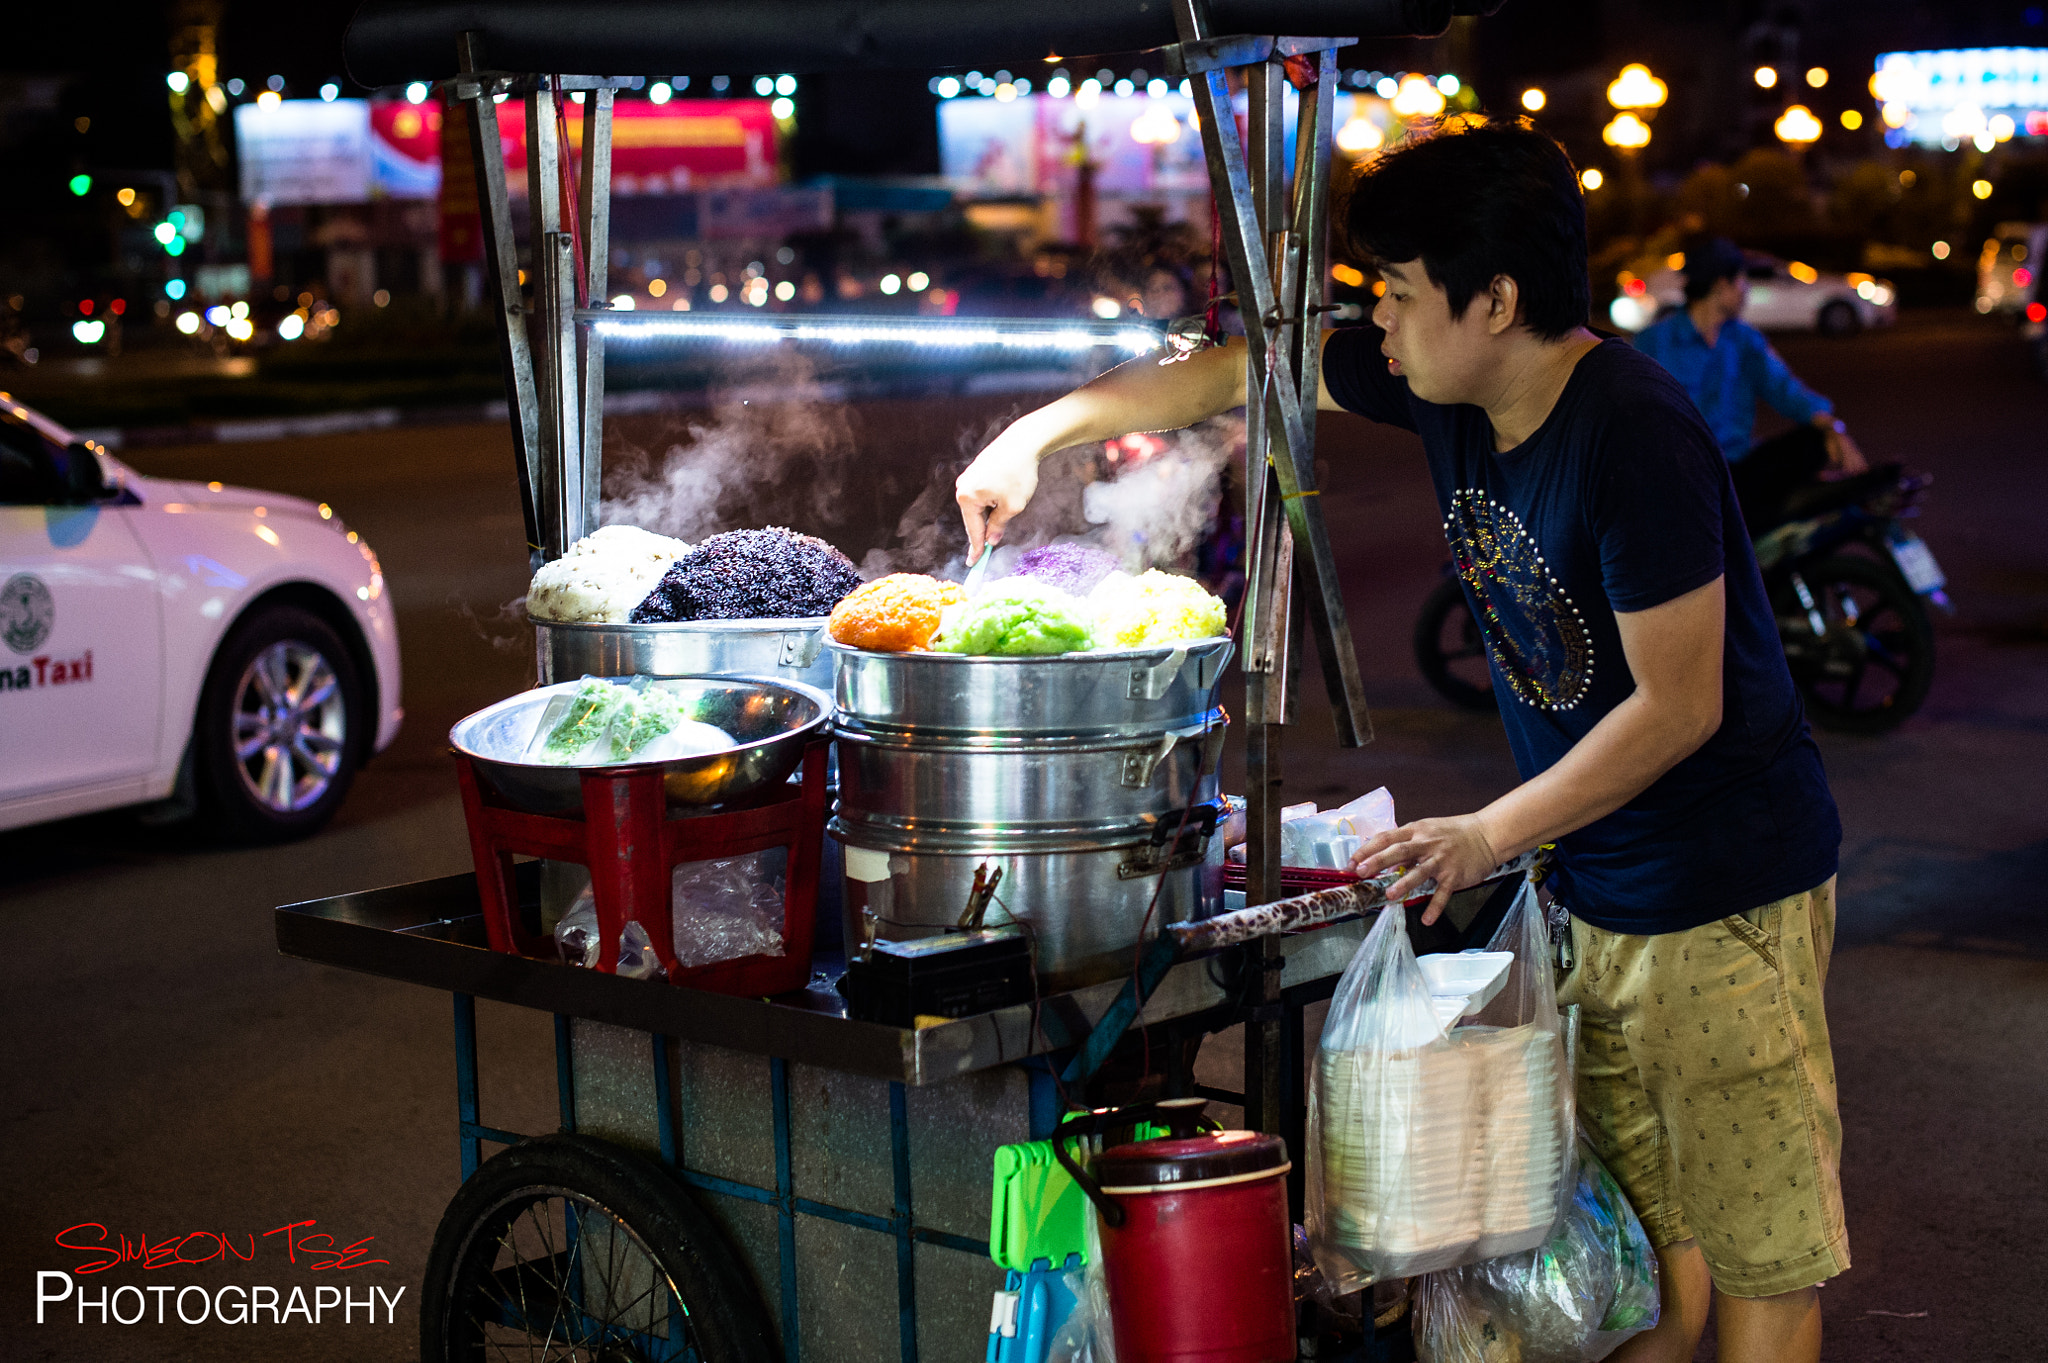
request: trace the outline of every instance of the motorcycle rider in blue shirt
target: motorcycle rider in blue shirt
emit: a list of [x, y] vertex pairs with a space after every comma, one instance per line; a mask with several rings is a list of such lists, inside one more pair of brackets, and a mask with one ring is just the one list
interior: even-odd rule
[[[1867, 463], [1828, 400], [1801, 383], [1758, 330], [1739, 319], [1748, 293], [1744, 254], [1727, 238], [1715, 237], [1690, 243], [1685, 255], [1685, 306], [1671, 311], [1638, 335], [1634, 345], [1677, 377], [1698, 407], [1728, 462], [1745, 521], [1753, 533], [1773, 525], [1787, 496], [1824, 471], [1848, 475], [1866, 470]], [[1792, 430], [1754, 444], [1755, 413], [1759, 399], [1798, 424]]]

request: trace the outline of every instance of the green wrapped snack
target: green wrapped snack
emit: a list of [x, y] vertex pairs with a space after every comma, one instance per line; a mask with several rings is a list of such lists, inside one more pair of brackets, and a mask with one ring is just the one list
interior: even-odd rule
[[1068, 594], [1025, 578], [997, 585], [978, 599], [948, 608], [930, 647], [935, 651], [981, 656], [1040, 656], [1087, 650], [1093, 646], [1093, 636], [1087, 607]]
[[570, 699], [568, 709], [548, 734], [541, 752], [542, 761], [559, 764], [572, 764], [583, 750], [602, 735], [615, 716], [633, 698], [630, 690], [598, 678], [585, 677]]
[[651, 741], [672, 731], [686, 716], [679, 698], [665, 688], [651, 685], [631, 691], [627, 704], [621, 707], [610, 725], [610, 755], [613, 762], [627, 762]]

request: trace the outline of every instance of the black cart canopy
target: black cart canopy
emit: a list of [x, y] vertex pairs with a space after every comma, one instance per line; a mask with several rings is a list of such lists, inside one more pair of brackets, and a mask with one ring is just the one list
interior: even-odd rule
[[[356, 80], [372, 87], [453, 76], [459, 34], [478, 32], [484, 63], [497, 70], [612, 76], [767, 70], [804, 74], [853, 69], [938, 68], [1139, 51], [1178, 41], [1171, 0], [599, 0], [589, 3], [369, 0], [356, 12], [346, 39], [347, 66]], [[1442, 32], [1453, 15], [1491, 12], [1500, 0], [1209, 0], [1210, 28], [1214, 35], [1429, 36]]]

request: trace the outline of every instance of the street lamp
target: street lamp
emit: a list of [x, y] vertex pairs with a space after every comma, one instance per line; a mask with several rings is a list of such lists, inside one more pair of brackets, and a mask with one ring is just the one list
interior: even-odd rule
[[1446, 102], [1443, 93], [1426, 76], [1411, 74], [1402, 79], [1391, 102], [1392, 111], [1403, 118], [1435, 118], [1443, 112]]
[[1668, 88], [1664, 82], [1654, 77], [1646, 65], [1633, 63], [1624, 67], [1616, 80], [1607, 87], [1607, 98], [1612, 107], [1621, 111], [1633, 111], [1657, 109], [1667, 101]]
[[1768, 66], [1760, 66], [1754, 71], [1753, 76], [1755, 82], [1760, 88], [1768, 90], [1774, 88], [1778, 82], [1778, 74], [1775, 68]]
[[1355, 114], [1336, 131], [1334, 142], [1339, 149], [1349, 153], [1363, 153], [1378, 149], [1384, 142], [1384, 132], [1369, 119], [1360, 114]]
[[1780, 140], [1796, 148], [1802, 148], [1818, 139], [1823, 129], [1822, 125], [1815, 115], [1803, 105], [1795, 104], [1786, 109], [1773, 124], [1773, 130]]
[[1632, 111], [1619, 113], [1603, 130], [1602, 135], [1605, 144], [1627, 151], [1638, 150], [1651, 140], [1651, 131], [1648, 125]]
[[1541, 88], [1531, 87], [1522, 92], [1520, 101], [1525, 110], [1532, 113], [1539, 112], [1544, 108], [1547, 102], [1547, 96]]

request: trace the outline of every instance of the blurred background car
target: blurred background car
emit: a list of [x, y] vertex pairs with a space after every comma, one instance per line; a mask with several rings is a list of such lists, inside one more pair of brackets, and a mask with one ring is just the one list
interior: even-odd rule
[[[2044, 253], [2048, 253], [2048, 223], [2001, 222], [1983, 247], [1978, 263], [1975, 306], [1980, 315], [1996, 313], [2016, 318], [2024, 314], [2029, 304], [2038, 297], [2035, 286]], [[2038, 324], [2042, 318], [2028, 318]]]
[[[1819, 271], [1806, 263], [1746, 252], [1749, 293], [1741, 320], [1764, 331], [1815, 331], [1828, 336], [1848, 336], [1867, 328], [1892, 325], [1896, 317], [1896, 291], [1891, 282], [1862, 272], [1836, 273]], [[1669, 309], [1684, 305], [1683, 256], [1673, 255], [1648, 274], [1621, 271], [1619, 292], [1609, 309], [1610, 321], [1623, 332], [1638, 333]]]
[[376, 555], [326, 505], [271, 492], [142, 476], [63, 426], [0, 393], [0, 830], [129, 805], [151, 805], [156, 816], [201, 815], [212, 831], [239, 841], [281, 841], [315, 832], [333, 816], [359, 767], [396, 737], [402, 718], [396, 622]]

